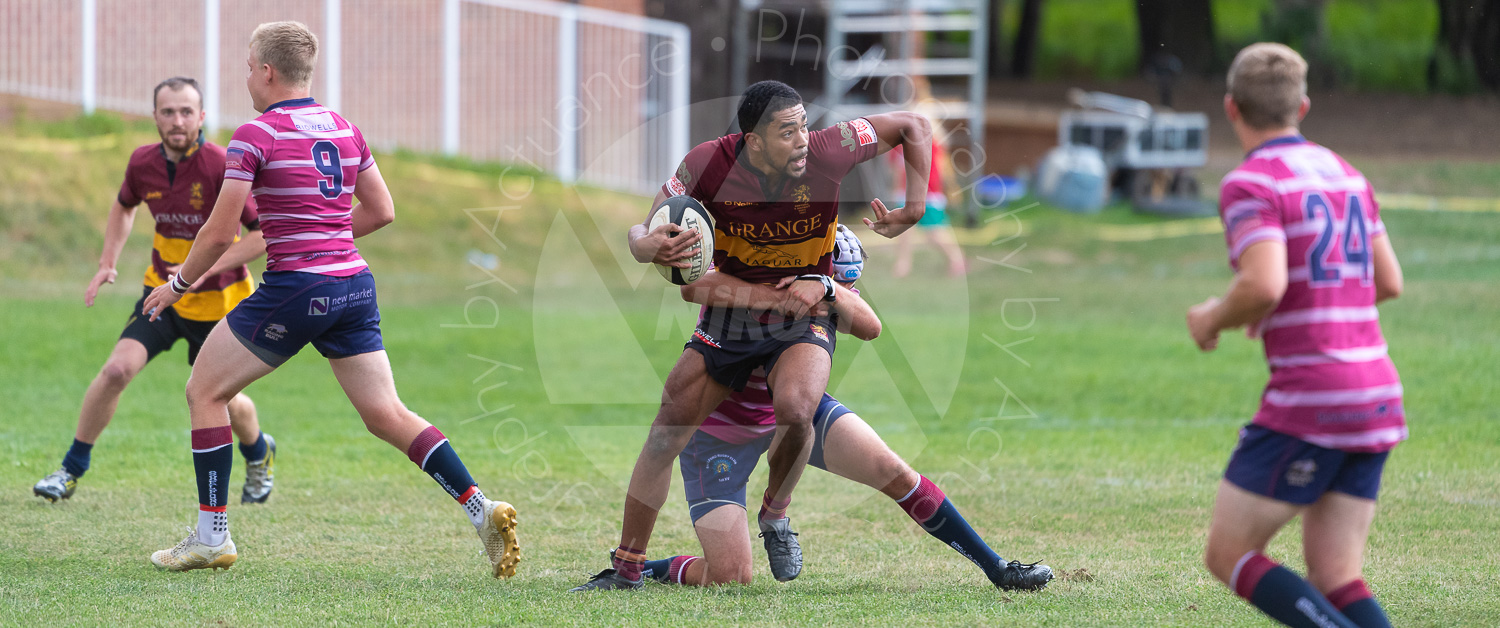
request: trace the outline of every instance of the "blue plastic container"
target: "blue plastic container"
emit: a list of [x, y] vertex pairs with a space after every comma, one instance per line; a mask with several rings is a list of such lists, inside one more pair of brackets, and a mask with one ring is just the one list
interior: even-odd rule
[[1048, 203], [1072, 212], [1090, 214], [1099, 212], [1106, 203], [1109, 189], [1109, 179], [1108, 170], [1099, 151], [1091, 146], [1079, 145], [1064, 145], [1051, 150], [1039, 164], [1038, 173], [1034, 183], [1038, 196]]

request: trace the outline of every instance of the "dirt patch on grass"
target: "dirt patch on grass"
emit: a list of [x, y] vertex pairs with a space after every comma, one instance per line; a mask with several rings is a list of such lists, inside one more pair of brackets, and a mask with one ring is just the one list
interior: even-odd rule
[[1092, 582], [1096, 577], [1085, 568], [1079, 568], [1071, 571], [1063, 569], [1056, 572], [1056, 579], [1067, 582]]

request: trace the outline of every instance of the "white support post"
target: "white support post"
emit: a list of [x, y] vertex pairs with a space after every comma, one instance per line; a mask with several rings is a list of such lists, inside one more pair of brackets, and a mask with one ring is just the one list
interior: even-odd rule
[[[975, 149], [974, 155], [983, 155], [985, 115], [985, 104], [987, 95], [988, 51], [988, 26], [991, 22], [991, 17], [988, 13], [988, 4], [982, 2], [977, 4], [974, 10], [975, 20], [970, 40], [971, 56], [974, 60], [974, 74], [969, 77], [969, 114], [967, 123], [970, 142]], [[978, 223], [980, 208], [976, 191], [971, 188], [963, 201], [966, 207], [966, 220], [971, 226]], [[985, 176], [983, 171], [975, 173], [974, 179]]]
[[[675, 68], [672, 76], [670, 100], [670, 129], [668, 137], [669, 159], [685, 158], [689, 150], [689, 130], [690, 78], [691, 36], [690, 31], [685, 25], [674, 31], [672, 39], [677, 47]], [[676, 164], [666, 164], [670, 171]]]
[[970, 78], [969, 85], [970, 113], [968, 122], [971, 141], [976, 145], [983, 145], [985, 115], [985, 104], [987, 95], [988, 49], [987, 39], [989, 19], [987, 3], [977, 3], [974, 11], [975, 17], [975, 27], [972, 31], [971, 42], [971, 57], [974, 61], [975, 72]]
[[199, 84], [202, 89], [203, 105], [206, 115], [206, 126], [209, 133], [218, 132], [222, 124], [221, 114], [222, 110], [220, 99], [220, 54], [221, 50], [220, 27], [220, 0], [204, 0], [204, 64], [203, 81]]
[[460, 145], [460, 135], [461, 95], [460, 86], [461, 0], [445, 0], [443, 18], [443, 65], [442, 72], [443, 152], [447, 155], [457, 155]]
[[82, 62], [81, 90], [80, 99], [85, 114], [93, 114], [97, 104], [97, 7], [96, 0], [81, 0], [81, 22]]
[[[846, 63], [841, 57], [846, 41], [845, 32], [842, 24], [844, 7], [836, 3], [831, 5], [827, 17], [827, 39], [828, 49], [824, 71], [824, 92], [820, 99], [822, 104], [833, 113], [833, 120], [842, 120], [846, 114], [841, 104], [854, 82], [840, 75], [845, 73], [854, 74], [847, 69]], [[864, 58], [856, 53], [855, 65], [863, 68]], [[817, 52], [820, 56], [824, 54], [821, 49]]]
[[342, 0], [324, 0], [324, 17], [325, 33], [322, 44], [325, 61], [326, 93], [323, 100], [325, 106], [336, 111], [341, 111], [341, 71], [342, 67], [341, 52], [341, 8]]
[[558, 111], [559, 146], [556, 169], [559, 179], [567, 184], [577, 181], [578, 120], [577, 116], [581, 103], [578, 98], [578, 43], [577, 39], [578, 11], [573, 5], [566, 5], [559, 16], [558, 59], [558, 91], [557, 95]]

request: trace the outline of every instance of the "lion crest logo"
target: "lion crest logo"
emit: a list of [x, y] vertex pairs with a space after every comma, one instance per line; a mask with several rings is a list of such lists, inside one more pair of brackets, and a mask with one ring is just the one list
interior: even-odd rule
[[205, 202], [203, 196], [203, 186], [201, 182], [192, 182], [190, 192], [191, 197], [189, 203], [196, 210], [202, 211]]

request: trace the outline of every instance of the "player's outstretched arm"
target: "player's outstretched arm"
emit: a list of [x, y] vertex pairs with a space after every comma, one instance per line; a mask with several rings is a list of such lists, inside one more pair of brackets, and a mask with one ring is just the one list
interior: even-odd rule
[[1374, 254], [1373, 266], [1377, 303], [1399, 297], [1403, 290], [1403, 273], [1389, 238], [1386, 234], [1381, 234], [1371, 240], [1371, 247]]
[[174, 274], [166, 283], [158, 287], [145, 299], [142, 312], [153, 321], [170, 306], [176, 303], [189, 288], [206, 274], [233, 243], [239, 228], [239, 220], [245, 204], [251, 193], [252, 182], [226, 177], [209, 218], [200, 229], [189, 252], [178, 273]]
[[1187, 324], [1193, 339], [1202, 351], [1211, 351], [1217, 347], [1219, 334], [1222, 330], [1257, 324], [1276, 307], [1287, 289], [1286, 245], [1280, 240], [1264, 240], [1250, 245], [1239, 257], [1239, 269], [1223, 299], [1212, 297], [1189, 309], [1187, 316]]
[[912, 112], [892, 112], [865, 117], [874, 128], [879, 142], [879, 153], [883, 153], [897, 146], [902, 146], [906, 170], [906, 197], [904, 207], [894, 211], [886, 210], [884, 204], [877, 200], [871, 204], [876, 220], [864, 219], [865, 224], [881, 235], [892, 238], [902, 233], [918, 222], [924, 215], [928, 182], [932, 167], [932, 126], [925, 116]]
[[376, 164], [358, 173], [354, 194], [358, 202], [352, 209], [352, 238], [360, 238], [392, 223], [395, 218], [394, 202]]
[[127, 208], [122, 205], [117, 198], [112, 204], [107, 221], [104, 245], [99, 261], [97, 272], [91, 280], [85, 294], [85, 303], [87, 307], [92, 307], [100, 287], [105, 283], [113, 284], [118, 275], [117, 264], [134, 222], [136, 207]]
[[859, 294], [840, 285], [836, 285], [837, 298], [833, 306], [838, 315], [838, 331], [852, 335], [864, 341], [871, 341], [878, 337], [882, 329], [881, 321], [871, 307]]
[[654, 230], [648, 230], [651, 217], [668, 197], [659, 190], [644, 221], [631, 227], [627, 235], [629, 248], [633, 257], [640, 263], [654, 263], [679, 268], [688, 268], [692, 265], [685, 260], [691, 256], [693, 247], [702, 237], [696, 229], [686, 229], [670, 223], [659, 226]]

